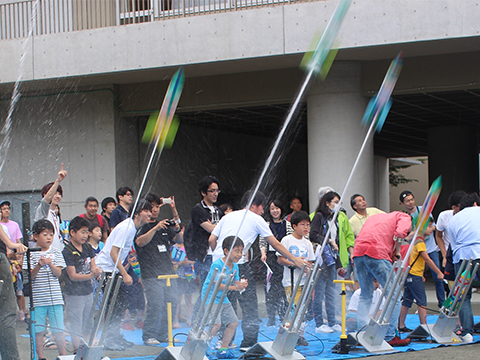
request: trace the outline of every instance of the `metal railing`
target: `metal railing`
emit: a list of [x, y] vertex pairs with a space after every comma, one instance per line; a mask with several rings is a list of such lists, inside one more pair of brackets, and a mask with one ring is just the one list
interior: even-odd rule
[[97, 28], [163, 20], [173, 18], [191, 16], [269, 6], [289, 4], [293, 2], [316, 1], [322, 0], [0, 0], [0, 40], [27, 37], [31, 26], [35, 24], [32, 35], [38, 35], [58, 33]]

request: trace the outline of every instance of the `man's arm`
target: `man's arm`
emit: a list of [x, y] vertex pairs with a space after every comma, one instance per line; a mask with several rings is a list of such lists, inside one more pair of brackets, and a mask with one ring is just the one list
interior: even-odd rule
[[19, 254], [23, 254], [27, 251], [27, 247], [24, 246], [21, 242], [15, 243], [12, 242], [5, 232], [2, 226], [0, 226], [0, 240], [4, 243], [7, 248], [14, 250]]
[[147, 232], [146, 233], [139, 236], [135, 239], [135, 243], [140, 247], [142, 247], [148, 244], [152, 239], [156, 231], [160, 230], [160, 228], [167, 229], [167, 227], [166, 222], [167, 224], [168, 219], [165, 219], [160, 221], [159, 220], [158, 224], [151, 229]]
[[67, 176], [67, 172], [64, 168], [64, 164], [62, 162], [61, 166], [61, 170], [58, 173], [57, 178], [52, 186], [44, 197], [47, 203], [51, 203], [53, 197], [57, 191], [59, 185], [62, 180]]
[[213, 231], [216, 225], [211, 223], [210, 221], [206, 221], [200, 224], [200, 226], [206, 231], [210, 233]]
[[208, 240], [209, 246], [211, 247], [212, 251], [215, 251], [217, 244], [218, 237], [216, 235], [212, 234], [211, 234]]
[[284, 257], [291, 261], [296, 267], [301, 268], [304, 266], [302, 265], [307, 265], [307, 268], [310, 268], [310, 263], [301, 258], [297, 258], [286, 249], [284, 245], [279, 242], [273, 235], [266, 237], [266, 239], [274, 249]]
[[120, 274], [121, 274], [123, 278], [123, 282], [128, 286], [133, 284], [133, 280], [129, 274], [127, 272], [123, 266], [122, 262], [118, 261], [118, 264], [117, 261], [120, 252], [120, 248], [113, 245], [111, 250], [110, 255], [114, 263], [115, 264], [116, 264]]

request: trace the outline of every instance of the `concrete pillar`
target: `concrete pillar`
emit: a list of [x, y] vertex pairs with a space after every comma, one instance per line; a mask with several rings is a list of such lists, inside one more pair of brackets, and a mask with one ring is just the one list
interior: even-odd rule
[[443, 188], [434, 211], [434, 216], [447, 207], [449, 194], [456, 190], [464, 190], [468, 192], [478, 191], [479, 187], [478, 133], [478, 128], [474, 126], [442, 126], [428, 129], [429, 184], [439, 176], [442, 175]]
[[[307, 98], [308, 120], [308, 149], [310, 210], [314, 210], [318, 204], [317, 191], [320, 186], [331, 186], [341, 195], [367, 131], [360, 123], [369, 99], [361, 95], [361, 70], [360, 63], [354, 62], [335, 62], [325, 82], [317, 81], [310, 90]], [[350, 217], [353, 213], [349, 201], [351, 194], [360, 193], [365, 197], [369, 206], [375, 206], [373, 140], [367, 145], [352, 181], [343, 200], [345, 209], [347, 210]]]

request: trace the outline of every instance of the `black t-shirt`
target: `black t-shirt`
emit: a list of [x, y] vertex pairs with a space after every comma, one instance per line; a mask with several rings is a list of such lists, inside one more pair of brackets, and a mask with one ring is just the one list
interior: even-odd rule
[[[174, 243], [173, 239], [175, 235], [175, 231], [171, 226], [166, 229], [161, 229], [156, 232], [149, 243], [142, 247], [140, 247], [135, 241], [135, 246], [137, 254], [137, 258], [140, 265], [142, 279], [155, 278], [160, 275], [170, 275], [175, 274], [170, 253], [170, 248]], [[154, 222], [143, 225], [137, 234], [137, 237], [146, 233], [158, 224], [158, 222]]]
[[[67, 266], [74, 266], [77, 274], [89, 274], [91, 261], [95, 256], [95, 252], [89, 243], [84, 243], [82, 246], [82, 251], [80, 252], [74, 246], [72, 243], [68, 243], [62, 252]], [[71, 281], [67, 273], [66, 280], [66, 284], [64, 290], [67, 295], [87, 295], [92, 293], [93, 289], [91, 280], [79, 281]]]
[[208, 248], [208, 240], [210, 233], [201, 227], [201, 224], [209, 220], [213, 224], [218, 223], [221, 218], [224, 214], [218, 207], [214, 206], [214, 212], [212, 212], [208, 206], [202, 201], [193, 207], [191, 213], [191, 220], [193, 224], [193, 232], [192, 236], [195, 244], [195, 259], [203, 260], [207, 254]]

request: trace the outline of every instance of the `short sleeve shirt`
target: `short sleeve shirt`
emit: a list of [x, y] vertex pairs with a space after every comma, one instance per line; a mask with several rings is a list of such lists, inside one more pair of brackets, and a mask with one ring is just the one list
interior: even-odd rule
[[[202, 289], [202, 298], [204, 298], [208, 287], [212, 279], [215, 269], [219, 269], [218, 270], [215, 280], [213, 281], [217, 281], [220, 274], [225, 265], [224, 261], [220, 258], [213, 262], [211, 266], [210, 270], [207, 276]], [[225, 273], [226, 275], [222, 282], [224, 284], [226, 284], [229, 275], [235, 271], [235, 275], [232, 284], [236, 281], [240, 281], [239, 274], [239, 269], [238, 264], [234, 263], [231, 269], [225, 266]], [[219, 304], [223, 291], [219, 290], [215, 299], [215, 304]], [[206, 302], [208, 304], [210, 301], [215, 285], [212, 285], [211, 289]], [[231, 303], [226, 295], [222, 304]]]
[[[58, 279], [53, 273], [49, 265], [44, 265], [39, 271], [36, 277], [32, 281], [32, 291], [34, 306], [64, 305], [64, 303], [59, 281]], [[57, 249], [52, 246], [48, 251], [31, 252], [31, 269], [33, 269], [38, 263], [40, 259], [50, 257], [54, 265], [64, 269], [66, 266], [62, 253]], [[23, 266], [23, 269], [27, 269], [27, 260], [25, 254]]]
[[[311, 261], [315, 260], [315, 255], [313, 249], [312, 243], [305, 238], [299, 239], [296, 238], [292, 235], [288, 235], [283, 238], [281, 242], [285, 247], [288, 251], [296, 257], [304, 257], [307, 261]], [[291, 270], [288, 266], [284, 266], [284, 270], [283, 279], [282, 283], [284, 287], [292, 286], [291, 281]], [[294, 273], [294, 279], [295, 283], [297, 282], [299, 277], [302, 276], [301, 280], [300, 285], [304, 285], [307, 277], [307, 273], [301, 271], [301, 269], [295, 268]], [[282, 256], [281, 254], [277, 253], [277, 256]]]
[[[95, 253], [89, 243], [83, 243], [81, 252], [74, 247], [72, 243], [67, 244], [62, 252], [65, 260], [66, 266], [74, 266], [76, 274], [89, 274], [91, 271], [91, 260], [95, 258]], [[78, 296], [91, 294], [93, 291], [92, 280], [78, 281], [71, 281], [67, 273], [67, 278], [64, 290], [67, 295], [73, 295]]]

